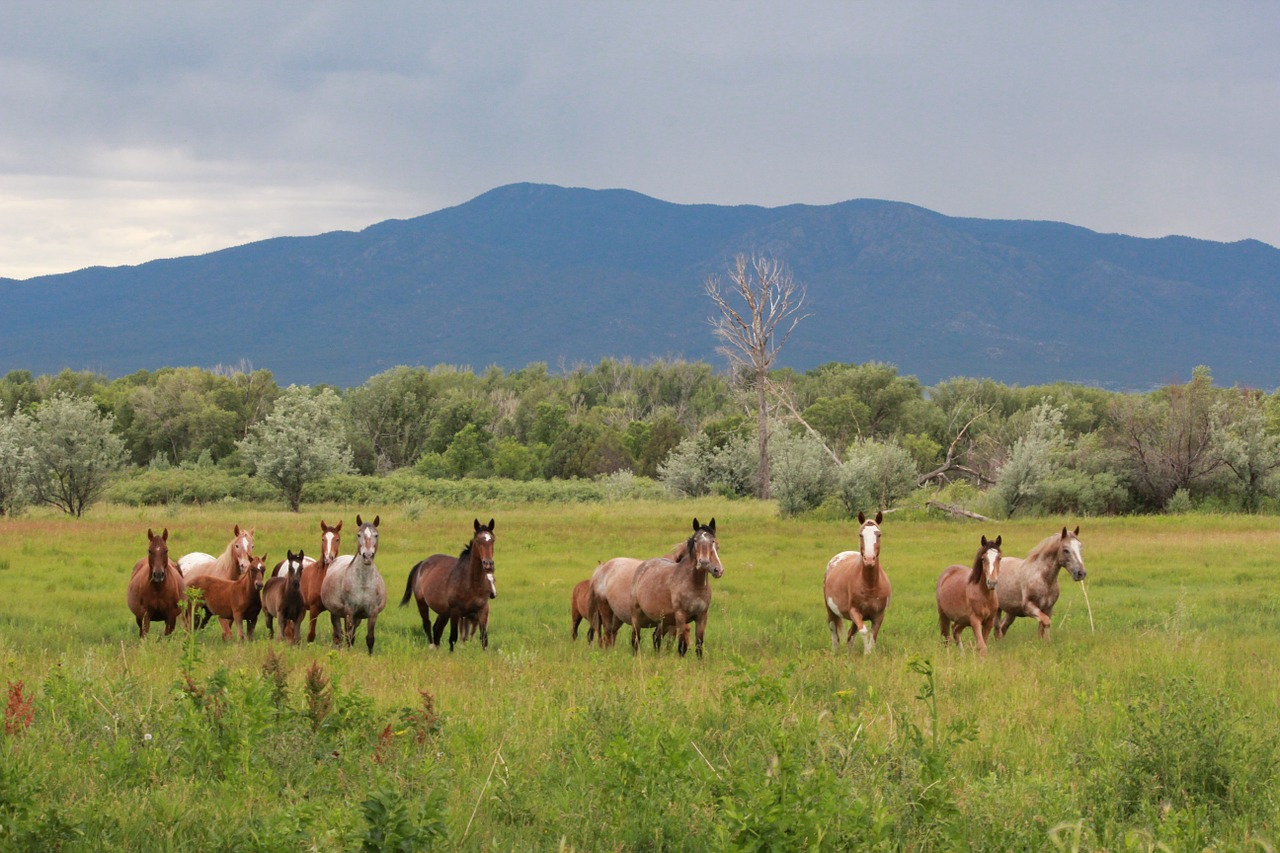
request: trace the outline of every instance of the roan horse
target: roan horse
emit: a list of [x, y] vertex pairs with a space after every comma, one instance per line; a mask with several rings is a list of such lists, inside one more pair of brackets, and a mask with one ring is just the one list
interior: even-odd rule
[[218, 558], [202, 552], [188, 553], [179, 559], [178, 565], [187, 581], [203, 575], [210, 575], [226, 580], [237, 580], [249, 567], [254, 544], [254, 534], [252, 529], [242, 529], [239, 525], [235, 525], [232, 539]]
[[238, 640], [253, 639], [253, 628], [261, 608], [260, 592], [264, 582], [266, 555], [251, 558], [249, 567], [238, 580], [227, 580], [208, 574], [195, 577], [188, 581], [188, 587], [203, 591], [202, 603], [206, 614], [199, 627], [204, 627], [211, 615], [219, 616], [224, 641], [231, 638], [234, 624]]
[[269, 637], [274, 637], [274, 619], [281, 621], [281, 638], [293, 644], [298, 643], [301, 621], [307, 610], [301, 591], [301, 575], [307, 558], [301, 550], [296, 555], [289, 550], [283, 565], [284, 573], [270, 578], [264, 585], [261, 597]]
[[1035, 546], [1025, 559], [1004, 557], [997, 592], [1000, 609], [1003, 613], [1003, 622], [996, 627], [996, 637], [1004, 636], [1014, 619], [1020, 616], [1035, 618], [1039, 623], [1039, 637], [1049, 641], [1052, 611], [1060, 595], [1058, 580], [1059, 569], [1066, 568], [1074, 581], [1083, 581], [1087, 575], [1082, 552], [1078, 525], [1072, 533], [1064, 526], [1061, 532], [1050, 535]]
[[824, 577], [824, 592], [825, 608], [834, 651], [838, 651], [843, 617], [850, 619], [851, 624], [846, 641], [852, 649], [852, 639], [855, 631], [863, 636], [864, 654], [874, 649], [891, 596], [891, 585], [880, 561], [880, 546], [882, 513], [878, 511], [874, 519], [869, 521], [861, 511], [858, 516], [860, 551], [845, 551], [834, 556], [827, 565]]
[[677, 650], [683, 656], [689, 648], [689, 622], [696, 622], [696, 655], [701, 658], [712, 592], [707, 575], [719, 579], [725, 571], [719, 557], [715, 518], [703, 526], [694, 518], [692, 536], [687, 540], [681, 560], [674, 561], [661, 557], [647, 560], [637, 567], [632, 578], [631, 608], [632, 642], [633, 652], [639, 648], [639, 631], [646, 627], [654, 627], [654, 648], [659, 649], [662, 633], [673, 627], [678, 633]]
[[[457, 557], [444, 554], [435, 554], [417, 563], [409, 573], [401, 606], [406, 605], [412, 595], [416, 600], [424, 630], [433, 649], [439, 648], [446, 620], [450, 625], [449, 647], [452, 652], [461, 630], [467, 637], [473, 628], [478, 628], [482, 648], [487, 649], [487, 620], [489, 600], [497, 597], [494, 575], [494, 519], [484, 526], [475, 518], [473, 538]], [[438, 615], [433, 626], [431, 622], [432, 610]]]
[[989, 541], [984, 535], [971, 567], [955, 564], [948, 567], [940, 576], [935, 591], [940, 629], [945, 647], [953, 639], [960, 646], [960, 634], [966, 626], [972, 629], [979, 652], [985, 655], [987, 651], [987, 638], [994, 626], [999, 608], [996, 590], [1001, 568], [1001, 535]]
[[[590, 595], [587, 614], [589, 624], [595, 632], [600, 648], [611, 647], [616, 641], [616, 635], [622, 624], [631, 625], [632, 583], [636, 569], [646, 560], [627, 557], [617, 557], [605, 561], [597, 566], [590, 579]], [[665, 559], [676, 562], [683, 561], [688, 543], [682, 541], [664, 555]]]
[[147, 533], [149, 543], [147, 556], [135, 563], [127, 590], [127, 604], [131, 612], [135, 615], [141, 638], [146, 638], [152, 619], [163, 619], [165, 623], [165, 636], [171, 634], [183, 609], [185, 582], [177, 564], [169, 559], [167, 543], [168, 532], [166, 527], [158, 536], [149, 529]]
[[377, 617], [385, 607], [387, 598], [385, 583], [374, 562], [378, 545], [379, 515], [370, 523], [365, 523], [357, 514], [357, 554], [338, 557], [329, 567], [322, 582], [321, 593], [322, 605], [329, 611], [333, 628], [334, 645], [354, 646], [356, 632], [361, 621], [367, 619], [366, 643], [369, 655], [373, 653]]

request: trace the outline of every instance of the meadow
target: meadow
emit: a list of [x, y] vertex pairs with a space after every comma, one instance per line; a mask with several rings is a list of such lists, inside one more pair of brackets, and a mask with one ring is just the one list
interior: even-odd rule
[[[0, 776], [0, 849], [401, 850], [824, 850], [1272, 850], [1280, 838], [1280, 561], [1280, 518], [1253, 516], [1180, 516], [964, 522], [905, 511], [885, 517], [881, 557], [895, 591], [876, 651], [832, 652], [821, 597], [822, 570], [834, 552], [856, 547], [854, 523], [782, 518], [767, 503], [715, 500], [475, 508], [306, 506], [301, 514], [238, 503], [189, 508], [97, 507], [80, 521], [41, 512], [0, 520], [0, 673], [8, 692]], [[220, 552], [236, 523], [256, 528], [256, 550], [275, 562], [289, 549], [319, 550], [319, 520], [344, 520], [346, 554], [356, 513], [381, 516], [378, 562], [391, 600], [378, 625], [376, 651], [332, 650], [326, 614], [310, 647], [268, 642], [263, 621], [252, 644], [223, 643], [217, 628], [140, 640], [124, 599], [130, 568], [145, 553], [147, 528], [169, 528], [171, 553]], [[603, 651], [569, 637], [569, 591], [606, 557], [658, 555], [687, 535], [692, 517], [716, 519], [725, 574], [715, 584], [704, 659], [629, 649], [623, 627], [617, 648]], [[981, 535], [1002, 534], [1007, 556], [1021, 556], [1065, 523], [1082, 525], [1088, 596], [1064, 574], [1050, 644], [1023, 618], [984, 657], [940, 643], [932, 585], [948, 563], [971, 563]], [[496, 584], [486, 653], [472, 640], [453, 652], [429, 650], [415, 606], [397, 607], [412, 564], [431, 553], [461, 551], [476, 517], [496, 519]]]

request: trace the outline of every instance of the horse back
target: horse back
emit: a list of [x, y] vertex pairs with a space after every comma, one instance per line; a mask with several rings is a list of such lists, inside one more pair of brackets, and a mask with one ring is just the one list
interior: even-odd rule
[[630, 622], [632, 606], [632, 583], [636, 571], [644, 561], [640, 559], [622, 557], [610, 559], [595, 571], [603, 577], [603, 594], [597, 592], [597, 596], [605, 601], [616, 619], [625, 622]]
[[1035, 565], [1022, 558], [1004, 557], [1001, 561], [1000, 576], [997, 585], [997, 596], [1000, 609], [1016, 616], [1027, 616], [1026, 603], [1030, 602], [1043, 611], [1051, 610], [1058, 597], [1056, 570], [1048, 580], [1039, 576]]
[[415, 568], [417, 575], [414, 592], [417, 599], [426, 603], [430, 609], [438, 613], [446, 613], [455, 607], [460, 596], [470, 584], [466, 574], [467, 564], [456, 555], [434, 554], [419, 563]]

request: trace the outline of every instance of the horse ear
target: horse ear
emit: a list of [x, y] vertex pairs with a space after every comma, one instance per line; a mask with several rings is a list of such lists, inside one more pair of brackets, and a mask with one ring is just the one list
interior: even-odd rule
[[994, 543], [996, 548], [1000, 548], [1002, 544], [1002, 535], [998, 535]]
[[716, 528], [716, 522], [714, 516], [710, 521], [707, 526], [710, 531], [714, 535]]
[[362, 520], [360, 514], [357, 514], [356, 521], [358, 527], [363, 526]]
[[147, 532], [147, 537], [149, 541], [154, 539], [155, 537], [152, 529], [150, 527]]
[[473, 518], [473, 528], [475, 532], [479, 532], [481, 526], [477, 518]]
[[1080, 527], [1078, 524], [1074, 531], [1074, 535], [1078, 537], [1080, 531]]
[[326, 523], [322, 518], [320, 521], [320, 528], [322, 532], [322, 533], [326, 531], [327, 527]]
[[695, 533], [699, 530], [700, 526], [697, 517], [693, 517], [692, 528]]
[[488, 525], [488, 529], [493, 532], [496, 526], [494, 517], [493, 519], [492, 517]]
[[858, 516], [858, 520], [860, 524], [865, 524], [866, 518], [864, 512], [859, 511]]
[[379, 525], [380, 521], [380, 514], [375, 516], [375, 518], [373, 522], [373, 525], [376, 529]]
[[240, 536], [241, 532], [240, 526], [237, 523], [234, 527], [233, 533], [236, 537]]
[[989, 543], [985, 535], [981, 535], [981, 546], [984, 548], [989, 547]]
[[344, 522], [340, 519], [339, 521], [333, 529], [336, 532], [342, 531], [341, 530]]
[[1064, 526], [1062, 530], [1061, 536], [1063, 539], [1067, 538], [1069, 534], [1066, 526]]
[[878, 509], [874, 520], [877, 525], [881, 524], [883, 517], [883, 512]]

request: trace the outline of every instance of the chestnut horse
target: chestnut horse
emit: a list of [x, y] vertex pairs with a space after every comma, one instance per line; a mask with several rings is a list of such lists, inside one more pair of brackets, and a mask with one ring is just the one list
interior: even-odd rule
[[1004, 557], [997, 593], [1004, 621], [995, 628], [997, 637], [1004, 636], [1014, 619], [1020, 616], [1035, 618], [1039, 623], [1039, 636], [1048, 642], [1052, 612], [1060, 593], [1058, 575], [1061, 568], [1066, 568], [1074, 581], [1083, 581], [1087, 575], [1082, 552], [1078, 525], [1072, 533], [1064, 526], [1061, 532], [1050, 535], [1035, 546], [1025, 559]]
[[[487, 649], [488, 636], [487, 629], [488, 603], [497, 596], [494, 574], [494, 519], [484, 526], [475, 518], [473, 538], [457, 557], [444, 554], [435, 554], [419, 562], [410, 570], [400, 606], [406, 605], [412, 595], [416, 600], [424, 630], [433, 649], [439, 648], [446, 620], [450, 625], [449, 647], [452, 652], [461, 630], [469, 636], [471, 629], [478, 628], [482, 648]], [[432, 610], [438, 615], [433, 626], [431, 622]]]
[[285, 574], [273, 576], [264, 585], [261, 596], [269, 637], [274, 638], [274, 618], [281, 621], [281, 638], [293, 644], [298, 644], [302, 617], [307, 611], [301, 590], [301, 574], [307, 559], [301, 550], [296, 555], [290, 550], [283, 564]]
[[953, 638], [960, 647], [960, 634], [965, 627], [971, 627], [980, 653], [985, 655], [987, 651], [987, 638], [995, 623], [999, 607], [996, 591], [1001, 565], [1001, 536], [989, 541], [984, 535], [971, 567], [955, 564], [948, 567], [939, 577], [935, 593], [941, 633], [945, 647]]
[[591, 598], [591, 580], [588, 578], [576, 584], [571, 593], [571, 639], [577, 639], [580, 624], [584, 619], [588, 619], [587, 643], [591, 644], [596, 633], [594, 625], [590, 622], [589, 617]]
[[209, 575], [226, 580], [236, 580], [249, 568], [254, 542], [253, 529], [244, 529], [235, 524], [233, 537], [219, 557], [215, 558], [203, 552], [194, 552], [185, 555], [178, 560], [179, 567], [187, 581], [205, 575]]
[[223, 640], [231, 639], [233, 623], [239, 640], [243, 641], [246, 636], [246, 624], [248, 639], [253, 640], [253, 626], [261, 609], [260, 593], [264, 580], [266, 556], [252, 557], [248, 568], [238, 580], [232, 581], [205, 574], [188, 580], [188, 587], [201, 590], [203, 594], [202, 602], [206, 615], [199, 627], [204, 626], [212, 615], [217, 615], [221, 624]]
[[880, 548], [882, 513], [878, 511], [874, 520], [868, 520], [863, 513], [858, 513], [860, 550], [842, 552], [832, 557], [826, 568], [824, 579], [825, 608], [834, 651], [838, 651], [843, 617], [850, 619], [851, 623], [846, 641], [851, 649], [855, 631], [863, 637], [864, 654], [874, 649], [891, 596], [891, 586], [880, 560]]
[[[624, 624], [631, 625], [632, 583], [635, 571], [646, 560], [627, 557], [616, 557], [599, 564], [591, 576], [590, 597], [588, 604], [588, 620], [597, 637], [600, 648], [611, 647], [615, 643], [618, 630]], [[678, 562], [684, 558], [687, 545], [683, 540], [664, 555], [665, 559]]]
[[322, 535], [321, 546], [321, 556], [319, 561], [308, 558], [304, 561], [300, 581], [301, 592], [309, 617], [307, 641], [314, 642], [316, 631], [316, 622], [319, 616], [325, 609], [321, 594], [324, 580], [331, 565], [338, 558], [341, 539], [342, 520], [330, 528], [322, 519], [320, 525]]
[[321, 596], [323, 607], [330, 612], [335, 647], [344, 644], [349, 647], [354, 645], [356, 632], [362, 620], [367, 619], [366, 644], [369, 655], [373, 653], [377, 617], [385, 607], [387, 598], [385, 583], [376, 566], [375, 559], [378, 543], [379, 516], [367, 524], [357, 514], [357, 554], [339, 556], [328, 568], [321, 586]]
[[654, 648], [659, 649], [662, 631], [674, 628], [678, 633], [677, 649], [681, 656], [689, 649], [689, 622], [696, 622], [696, 654], [701, 659], [712, 591], [707, 577], [721, 578], [725, 570], [719, 558], [715, 519], [702, 526], [695, 517], [693, 521], [693, 534], [687, 541], [680, 561], [675, 561], [662, 557], [647, 560], [636, 568], [632, 580], [631, 604], [632, 646], [634, 652], [639, 646], [639, 631], [646, 627], [654, 627]]
[[166, 527], [159, 536], [149, 529], [147, 535], [149, 542], [147, 556], [135, 563], [127, 590], [127, 605], [135, 616], [141, 638], [146, 638], [152, 619], [163, 619], [165, 623], [164, 635], [168, 636], [174, 629], [179, 614], [183, 612], [185, 582], [177, 564], [169, 559], [167, 543], [168, 532]]

